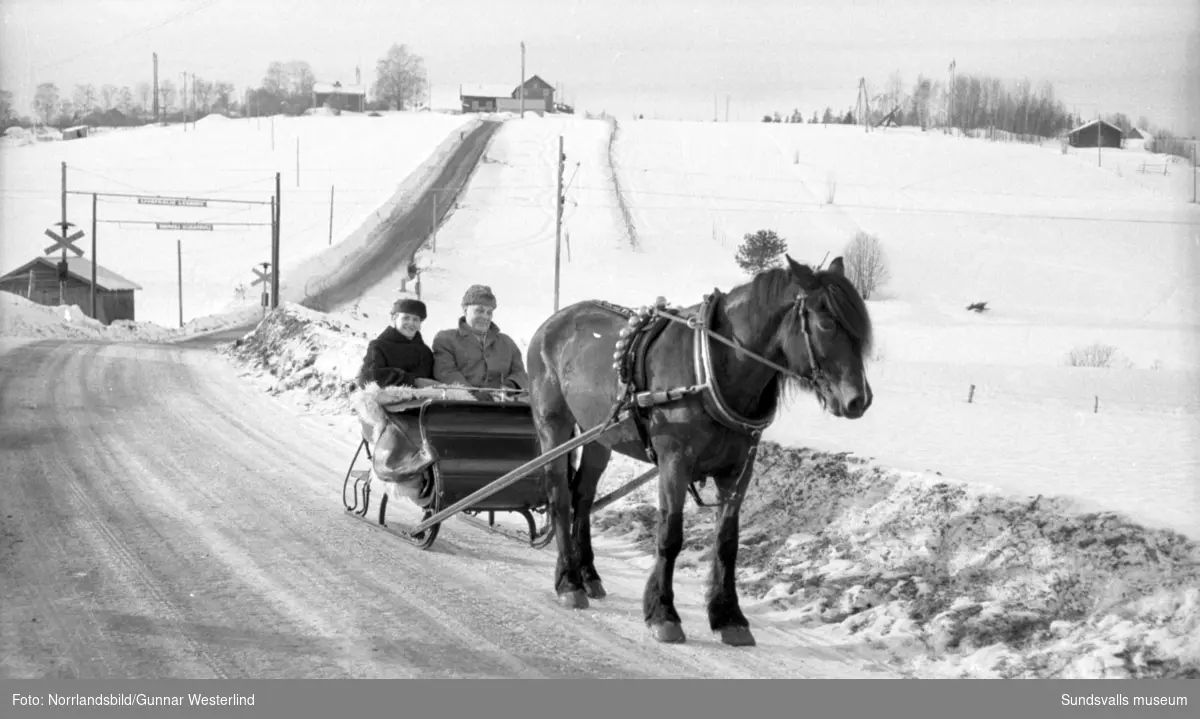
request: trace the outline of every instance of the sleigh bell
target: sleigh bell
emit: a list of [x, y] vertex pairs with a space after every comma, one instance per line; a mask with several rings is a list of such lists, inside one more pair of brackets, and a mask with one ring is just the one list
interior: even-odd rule
[[[619, 331], [619, 335], [621, 338], [625, 338], [629, 337], [632, 333], [632, 328], [628, 327], [623, 328]], [[620, 344], [620, 341], [617, 343]]]

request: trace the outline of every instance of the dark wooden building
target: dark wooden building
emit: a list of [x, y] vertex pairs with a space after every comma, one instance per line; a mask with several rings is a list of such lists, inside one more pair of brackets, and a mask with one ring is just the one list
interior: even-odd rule
[[1083, 148], [1108, 147], [1121, 149], [1124, 133], [1120, 127], [1101, 120], [1094, 120], [1071, 130], [1068, 134], [1069, 142], [1072, 147]]
[[534, 75], [525, 81], [524, 85], [513, 86], [503, 85], [469, 85], [459, 86], [462, 112], [521, 112], [521, 90], [524, 86], [524, 110], [540, 113], [555, 112], [558, 108], [554, 98], [555, 90], [553, 86], [538, 76]]
[[[19, 295], [38, 304], [57, 307], [60, 303], [58, 268], [59, 257], [39, 257], [0, 277], [0, 290]], [[135, 320], [134, 292], [143, 288], [131, 281], [101, 266], [96, 266], [96, 319], [107, 325], [118, 319]], [[91, 310], [91, 290], [92, 262], [81, 257], [67, 257], [67, 276], [63, 290], [63, 304], [79, 306], [88, 316], [93, 316]]]
[[366, 106], [367, 87], [361, 84], [345, 85], [339, 82], [332, 83], [313, 83], [313, 106], [319, 108], [327, 104], [333, 109], [364, 113]]

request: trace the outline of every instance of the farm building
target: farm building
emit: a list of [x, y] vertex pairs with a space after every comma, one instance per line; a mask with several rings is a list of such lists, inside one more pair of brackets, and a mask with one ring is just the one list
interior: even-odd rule
[[67, 128], [61, 130], [61, 135], [64, 140], [72, 139], [85, 138], [88, 136], [89, 127], [86, 125], [80, 125]]
[[1145, 140], [1152, 139], [1153, 135], [1148, 131], [1142, 128], [1132, 127], [1126, 135], [1126, 138], [1132, 140]]
[[322, 107], [327, 103], [335, 109], [361, 112], [365, 112], [367, 90], [365, 84], [344, 85], [338, 81], [333, 83], [315, 83], [313, 87], [313, 107]]
[[1068, 136], [1070, 145], [1079, 148], [1109, 147], [1114, 148], [1121, 148], [1124, 132], [1117, 126], [1101, 120], [1094, 120], [1069, 131]]
[[[0, 290], [20, 295], [40, 305], [57, 306], [61, 303], [58, 271], [59, 258], [41, 256], [0, 277]], [[96, 266], [96, 319], [106, 324], [121, 319], [133, 321], [135, 317], [134, 292], [143, 288], [129, 280], [101, 266]], [[91, 281], [93, 266], [90, 260], [80, 257], [67, 257], [67, 274], [63, 288], [62, 304], [79, 306], [88, 316], [93, 316], [91, 309]]]
[[[521, 86], [497, 85], [464, 85], [459, 87], [462, 112], [521, 112]], [[542, 114], [555, 111], [557, 107], [554, 100], [554, 87], [535, 74], [524, 82], [524, 109]]]

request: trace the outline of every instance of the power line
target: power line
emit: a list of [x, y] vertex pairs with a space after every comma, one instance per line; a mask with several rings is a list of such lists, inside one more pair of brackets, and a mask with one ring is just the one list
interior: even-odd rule
[[200, 6], [179, 13], [159, 23], [119, 36], [108, 43], [91, 47], [66, 58], [38, 66], [35, 66], [34, 70], [41, 71], [57, 67], [94, 52], [112, 47], [134, 37], [142, 35], [172, 23], [182, 18], [209, 8], [222, 0], [205, 0]]

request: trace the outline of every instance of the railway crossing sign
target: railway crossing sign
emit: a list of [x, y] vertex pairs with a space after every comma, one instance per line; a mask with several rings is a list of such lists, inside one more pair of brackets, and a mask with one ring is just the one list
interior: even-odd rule
[[260, 271], [256, 268], [252, 268], [256, 278], [251, 284], [252, 286], [264, 283], [268, 281], [268, 274], [265, 265], [268, 263], [263, 263], [264, 269]]
[[[45, 234], [56, 242], [44, 250], [44, 254], [48, 255], [52, 254], [60, 249], [64, 251], [69, 250], [73, 252], [78, 256], [83, 256], [83, 250], [72, 244], [83, 237], [85, 233], [81, 229], [65, 237], [66, 238], [50, 229], [46, 229]], [[72, 223], [57, 223], [66, 226], [73, 226]]]

